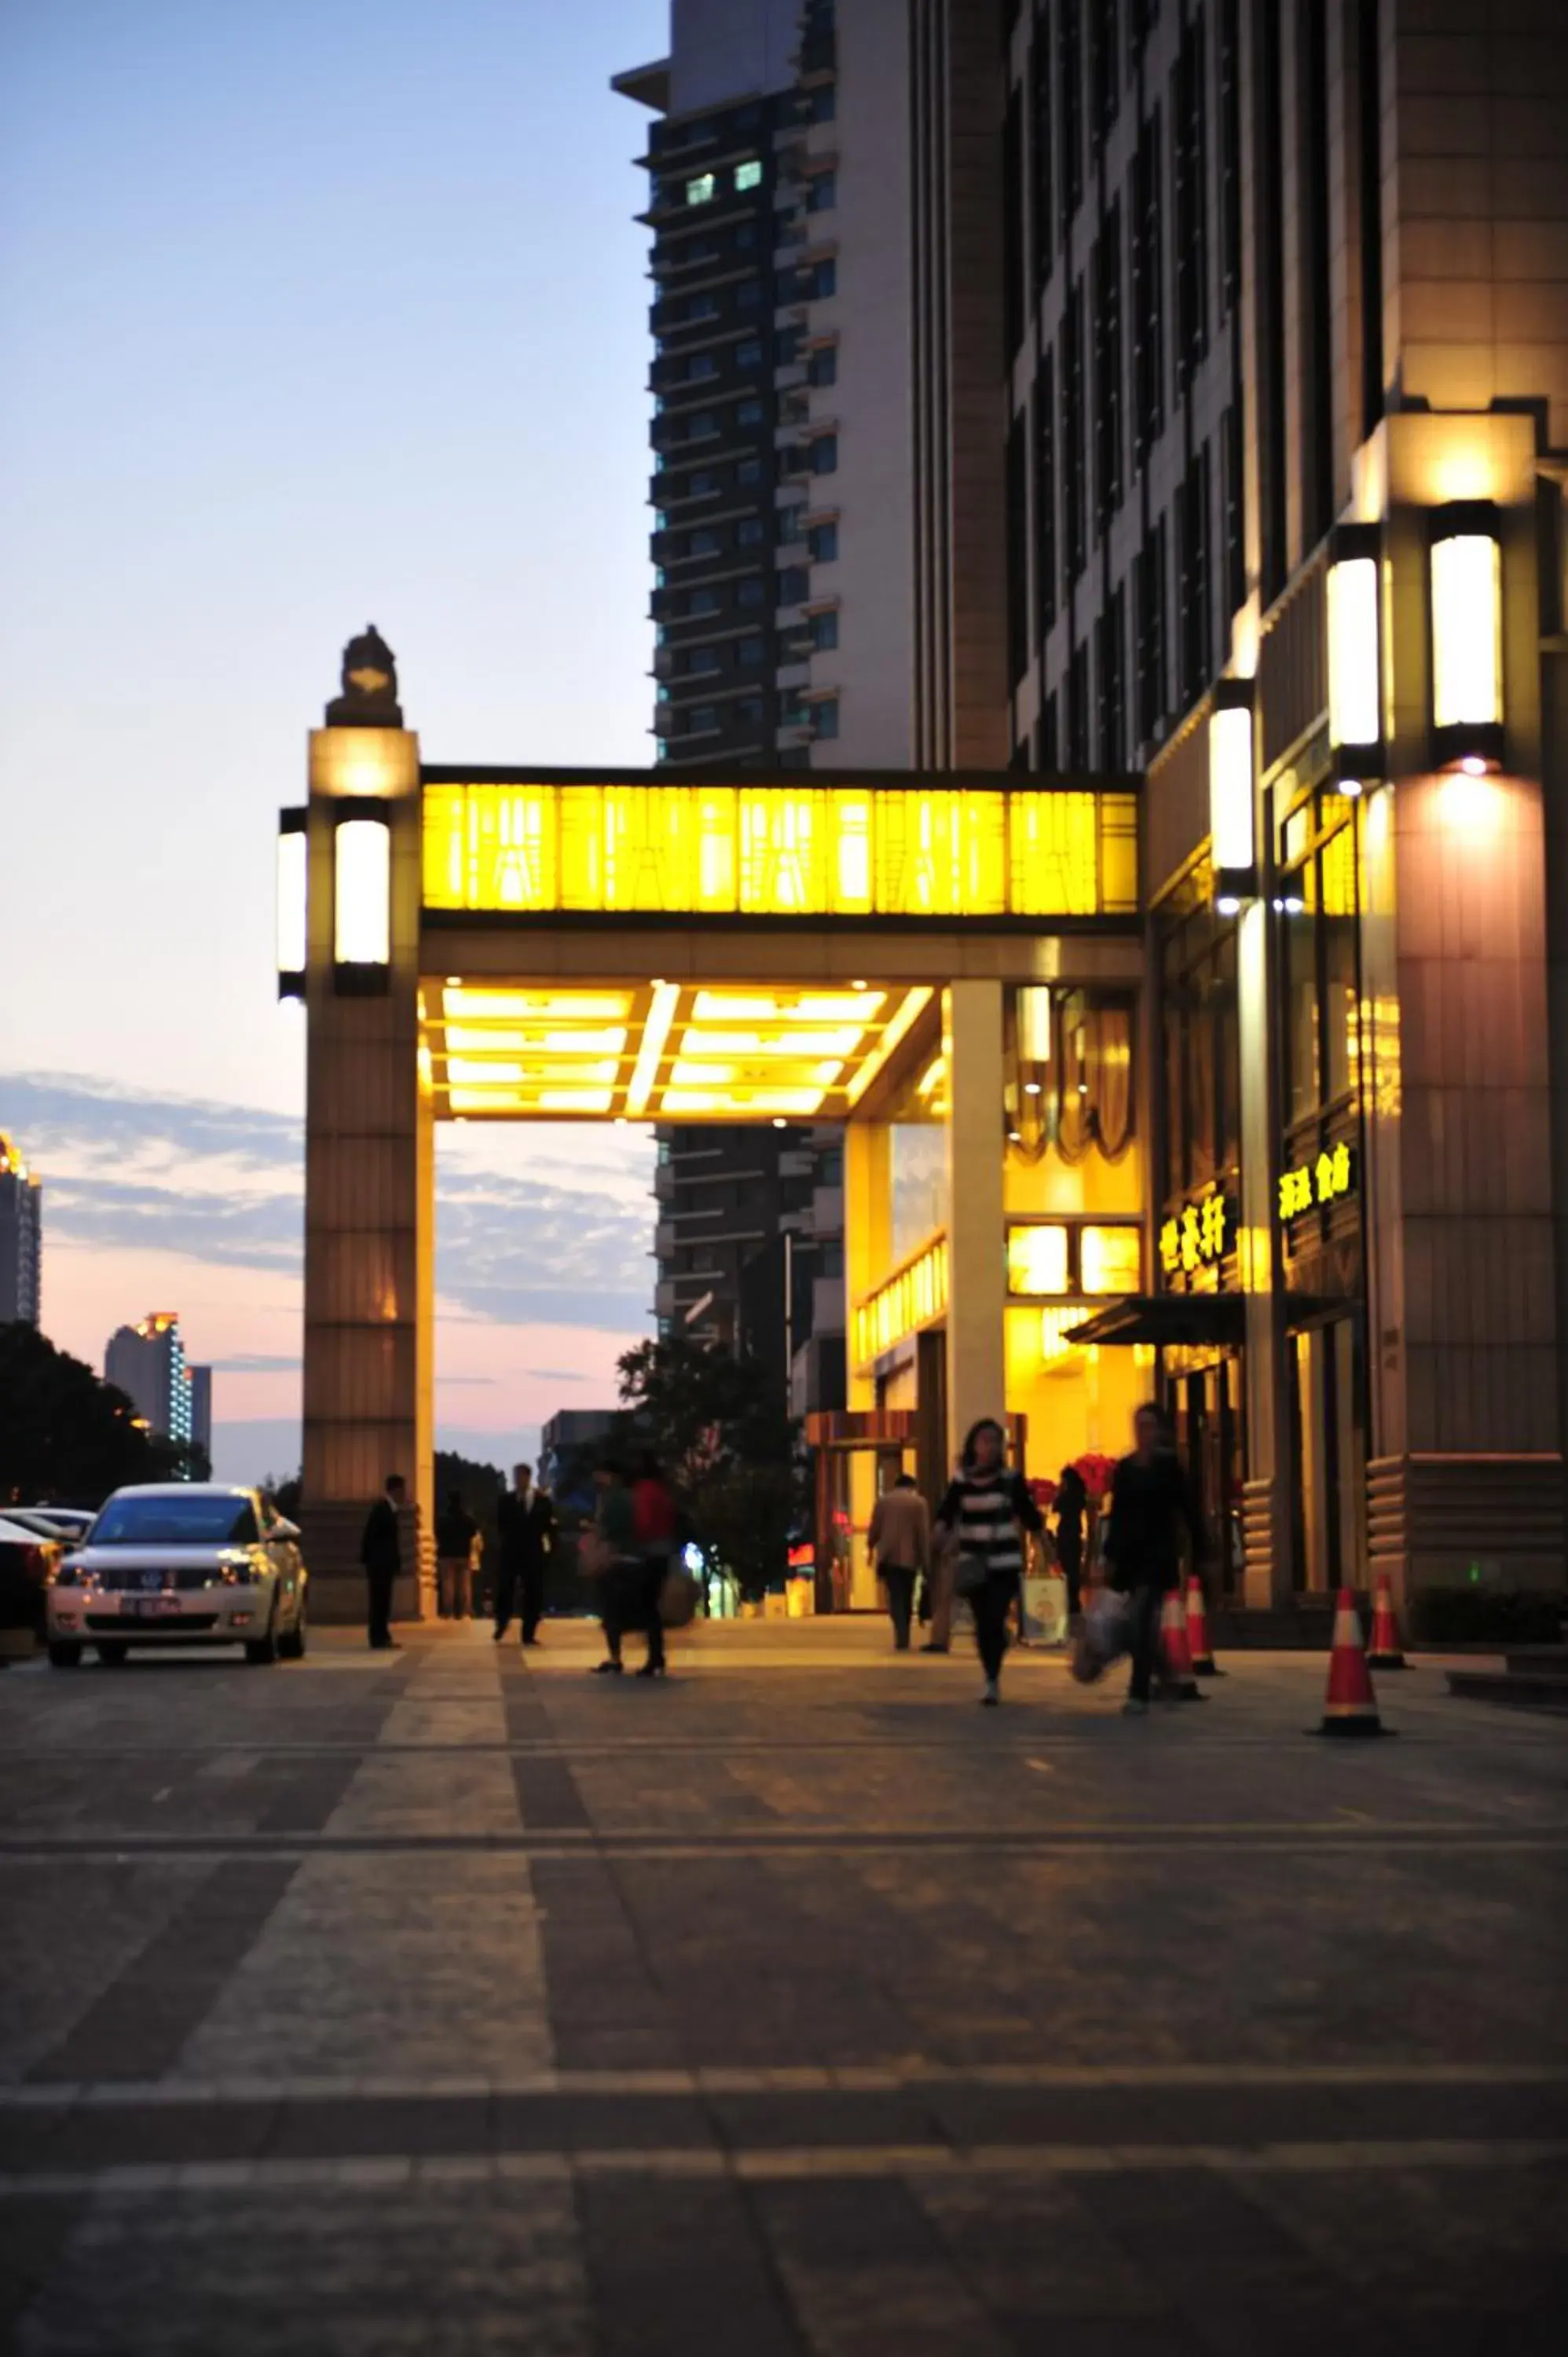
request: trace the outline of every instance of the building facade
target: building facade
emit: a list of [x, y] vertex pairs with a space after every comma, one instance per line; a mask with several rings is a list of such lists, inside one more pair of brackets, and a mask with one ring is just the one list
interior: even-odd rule
[[1155, 1156], [1149, 1216], [1157, 1297], [1091, 1329], [1158, 1345], [1161, 1383], [1228, 1538], [1229, 1584], [1259, 1605], [1391, 1573], [1397, 1586], [1562, 1578], [1565, 1147], [1561, 851], [1563, 454], [1568, 441], [1568, 175], [1558, 137], [1568, 66], [1557, 9], [1185, 0], [1122, 7], [1044, 0], [1008, 11], [1003, 98], [1009, 726], [1018, 765], [1145, 767], [1144, 888], [1151, 913], [1138, 1097]]
[[42, 1185], [11, 1138], [0, 1132], [0, 1322], [16, 1321], [38, 1327], [41, 1324], [42, 1225], [41, 1213]]
[[104, 1375], [107, 1382], [125, 1393], [153, 1433], [178, 1443], [189, 1444], [194, 1437], [192, 1371], [188, 1364], [177, 1313], [155, 1312], [132, 1326], [122, 1326], [111, 1338], [105, 1349]]

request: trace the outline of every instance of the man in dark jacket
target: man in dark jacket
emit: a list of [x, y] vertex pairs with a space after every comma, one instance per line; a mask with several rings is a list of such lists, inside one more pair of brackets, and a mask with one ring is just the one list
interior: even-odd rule
[[513, 1490], [501, 1495], [498, 1508], [499, 1555], [495, 1603], [495, 1639], [499, 1643], [507, 1632], [516, 1602], [521, 1620], [521, 1643], [526, 1646], [538, 1645], [538, 1627], [543, 1609], [546, 1562], [553, 1546], [555, 1521], [552, 1501], [543, 1491], [532, 1489], [532, 1469], [525, 1464], [514, 1467]]
[[1125, 1710], [1131, 1716], [1145, 1715], [1158, 1648], [1165, 1594], [1180, 1585], [1180, 1544], [1184, 1528], [1189, 1538], [1195, 1565], [1207, 1555], [1207, 1540], [1202, 1520], [1161, 1409], [1145, 1405], [1134, 1415], [1134, 1449], [1117, 1465], [1104, 1547], [1115, 1588], [1131, 1596], [1132, 1674]]
[[401, 1474], [388, 1476], [383, 1493], [371, 1509], [361, 1538], [360, 1559], [367, 1575], [369, 1642], [373, 1649], [395, 1648], [390, 1624], [394, 1587], [401, 1566], [400, 1512], [406, 1498], [405, 1483]]

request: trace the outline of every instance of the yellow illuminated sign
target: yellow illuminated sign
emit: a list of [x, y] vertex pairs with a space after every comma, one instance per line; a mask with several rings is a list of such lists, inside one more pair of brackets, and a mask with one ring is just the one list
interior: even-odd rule
[[1233, 1206], [1218, 1186], [1211, 1187], [1197, 1201], [1187, 1204], [1178, 1214], [1166, 1219], [1160, 1231], [1159, 1252], [1162, 1269], [1167, 1277], [1179, 1273], [1192, 1274], [1200, 1268], [1216, 1265], [1223, 1259], [1234, 1235]]
[[1069, 1291], [1069, 1236], [1065, 1225], [1037, 1223], [1008, 1227], [1006, 1233], [1007, 1284], [1011, 1294], [1026, 1297], [1061, 1296]]
[[1128, 791], [833, 784], [810, 787], [540, 782], [427, 784], [424, 791], [423, 866], [424, 907], [489, 912], [810, 917], [831, 915], [937, 920], [1134, 914], [1138, 906], [1136, 799]]
[[1355, 1184], [1355, 1160], [1350, 1146], [1342, 1142], [1319, 1153], [1314, 1161], [1281, 1172], [1278, 1188], [1279, 1219], [1286, 1222], [1312, 1210], [1323, 1208], [1352, 1193]]
[[949, 1297], [949, 1252], [945, 1237], [938, 1238], [854, 1309], [855, 1364], [862, 1366], [871, 1363], [899, 1340], [935, 1321], [946, 1312]]

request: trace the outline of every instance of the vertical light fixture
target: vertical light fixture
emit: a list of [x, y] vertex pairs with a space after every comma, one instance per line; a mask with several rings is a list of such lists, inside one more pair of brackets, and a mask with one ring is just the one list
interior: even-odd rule
[[1462, 501], [1435, 509], [1432, 517], [1430, 559], [1434, 765], [1477, 774], [1501, 767], [1504, 748], [1501, 640], [1501, 574], [1498, 522], [1496, 507], [1486, 501]]
[[1359, 796], [1365, 784], [1380, 780], [1385, 770], [1381, 647], [1381, 528], [1374, 523], [1347, 523], [1337, 526], [1331, 537], [1326, 594], [1329, 731], [1333, 772], [1345, 793]]
[[384, 802], [369, 797], [344, 797], [334, 804], [334, 959], [336, 989], [344, 995], [372, 995], [388, 989], [391, 957], [391, 820]]
[[1217, 683], [1208, 724], [1210, 851], [1213, 906], [1219, 914], [1233, 917], [1258, 894], [1258, 876], [1255, 840], [1253, 718], [1253, 682], [1224, 677]]
[[276, 949], [278, 997], [304, 999], [307, 962], [307, 812], [306, 806], [292, 806], [280, 811], [276, 858]]

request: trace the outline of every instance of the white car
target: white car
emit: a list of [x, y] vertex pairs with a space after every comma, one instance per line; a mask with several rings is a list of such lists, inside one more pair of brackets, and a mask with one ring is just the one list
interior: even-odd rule
[[109, 1498], [93, 1523], [88, 1543], [68, 1552], [55, 1572], [46, 1595], [48, 1660], [59, 1668], [75, 1667], [89, 1642], [104, 1664], [123, 1663], [132, 1644], [168, 1648], [242, 1643], [252, 1663], [301, 1658], [306, 1651], [307, 1574], [297, 1545], [298, 1533], [256, 1490], [222, 1484], [174, 1483], [121, 1488]]

